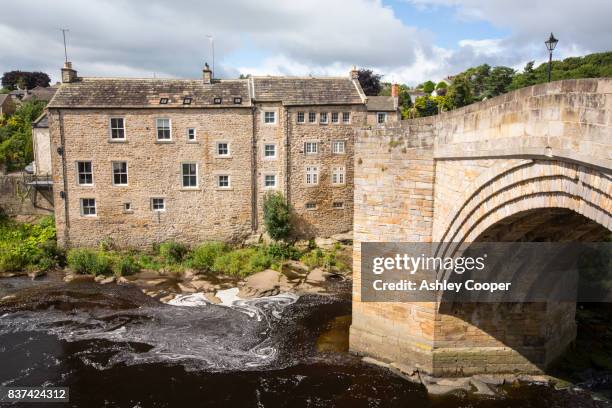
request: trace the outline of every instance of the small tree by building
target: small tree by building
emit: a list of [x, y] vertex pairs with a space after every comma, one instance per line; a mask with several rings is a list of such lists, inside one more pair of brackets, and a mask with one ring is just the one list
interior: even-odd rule
[[270, 192], [265, 195], [263, 204], [264, 222], [265, 227], [270, 237], [276, 241], [287, 239], [291, 233], [291, 210], [290, 206], [287, 202], [282, 193], [278, 192]]
[[360, 69], [358, 72], [358, 80], [366, 96], [372, 96], [379, 95], [382, 88], [381, 79], [383, 75], [375, 74], [371, 69]]

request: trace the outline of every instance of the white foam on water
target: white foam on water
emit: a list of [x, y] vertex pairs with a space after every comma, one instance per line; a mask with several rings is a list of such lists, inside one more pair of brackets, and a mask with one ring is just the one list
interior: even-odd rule
[[203, 293], [197, 293], [191, 294], [179, 295], [167, 302], [167, 304], [177, 306], [186, 306], [190, 307], [199, 306], [205, 306], [211, 303], [205, 297]]
[[232, 306], [235, 301], [243, 300], [238, 295], [240, 289], [236, 287], [231, 289], [220, 290], [216, 292], [216, 297], [220, 299], [221, 301], [220, 305], [227, 306]]

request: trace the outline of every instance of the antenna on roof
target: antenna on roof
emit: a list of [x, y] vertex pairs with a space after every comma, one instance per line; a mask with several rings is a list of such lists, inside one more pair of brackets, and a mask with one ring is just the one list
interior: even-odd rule
[[66, 32], [69, 32], [69, 29], [64, 28], [60, 28], [60, 31], [62, 31], [63, 37], [63, 41], [65, 53], [65, 62], [68, 62], [67, 52], [66, 41]]
[[212, 77], [214, 77], [215, 73], [215, 60], [214, 41], [214, 37], [210, 34], [206, 36], [209, 40], [211, 45], [212, 59]]

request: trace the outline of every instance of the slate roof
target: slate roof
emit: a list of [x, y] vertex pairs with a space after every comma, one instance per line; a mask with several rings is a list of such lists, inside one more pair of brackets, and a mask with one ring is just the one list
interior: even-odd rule
[[46, 101], [50, 101], [58, 89], [54, 87], [42, 87], [38, 86], [26, 92], [22, 100], [25, 101], [33, 99]]
[[47, 112], [43, 112], [33, 123], [33, 127], [36, 128], [48, 128], [48, 117]]
[[343, 104], [363, 104], [362, 95], [354, 83], [350, 78], [292, 77], [271, 77], [253, 77], [252, 79], [254, 98], [257, 102], [281, 102], [285, 105], [320, 105]]
[[[248, 80], [226, 80], [216, 81], [212, 84], [206, 84], [201, 80], [167, 79], [92, 78], [80, 78], [75, 82], [62, 84], [49, 104], [49, 108], [188, 108], [240, 106], [250, 106]], [[192, 101], [190, 105], [183, 104], [184, 97], [191, 97]], [[234, 97], [242, 98], [241, 105], [234, 104]], [[168, 104], [160, 104], [160, 98], [168, 98]], [[221, 104], [215, 104], [214, 99], [219, 97], [223, 98]]]
[[368, 111], [373, 111], [384, 112], [395, 111], [396, 107], [394, 99], [392, 96], [367, 96], [367, 102], [366, 106]]

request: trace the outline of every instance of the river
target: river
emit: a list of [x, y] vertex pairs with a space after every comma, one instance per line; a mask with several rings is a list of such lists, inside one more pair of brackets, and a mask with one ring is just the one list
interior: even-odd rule
[[[24, 278], [0, 279], [0, 365], [0, 386], [66, 386], [70, 388], [70, 403], [63, 405], [74, 407], [379, 407], [492, 407], [607, 407], [607, 402], [594, 400], [590, 392], [577, 389], [558, 390], [542, 385], [507, 386], [497, 398], [460, 395], [433, 398], [428, 396], [423, 386], [411, 383], [381, 368], [363, 363], [359, 358], [346, 352], [350, 307], [350, 289], [341, 285], [333, 296], [306, 295], [301, 297], [290, 295], [234, 302], [230, 306], [206, 304], [181, 306], [159, 303], [131, 285], [101, 285], [91, 282], [65, 282], [51, 278], [34, 281]], [[42, 403], [20, 403], [19, 407], [44, 407]]]

